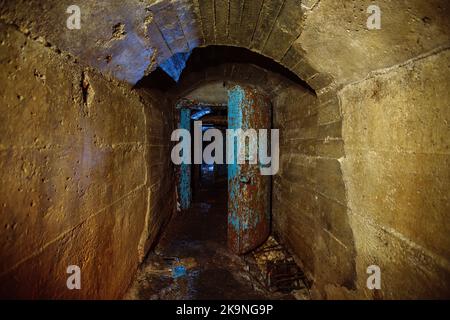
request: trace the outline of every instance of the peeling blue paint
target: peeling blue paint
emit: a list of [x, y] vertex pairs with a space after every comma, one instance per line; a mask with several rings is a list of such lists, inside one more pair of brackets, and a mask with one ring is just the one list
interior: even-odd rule
[[[192, 195], [191, 188], [191, 164], [182, 163], [180, 166], [180, 177], [179, 181], [180, 199], [180, 205], [181, 209], [187, 209], [190, 207]], [[179, 128], [182, 129], [190, 130], [191, 110], [184, 108], [180, 110], [180, 121]]]
[[[238, 253], [244, 253], [254, 248], [262, 243], [268, 235], [270, 230], [270, 177], [259, 175], [259, 164], [244, 163], [246, 164], [238, 164], [239, 145], [237, 136], [232, 143], [234, 150], [233, 161], [228, 163], [228, 190], [229, 194], [228, 211], [228, 219], [229, 245], [232, 250]], [[257, 130], [263, 128], [270, 129], [270, 103], [263, 96], [253, 89], [236, 86], [228, 92], [228, 128], [234, 130], [241, 129], [245, 131], [249, 129]], [[250, 156], [246, 150], [246, 162]], [[252, 147], [246, 142], [246, 149]], [[257, 141], [250, 141], [257, 144]]]
[[160, 64], [159, 67], [163, 70], [173, 79], [174, 79], [177, 83], [186, 65], [187, 59], [188, 61], [190, 54], [191, 56], [191, 51], [187, 52], [182, 52], [175, 54], [171, 57]]
[[[250, 119], [244, 119], [243, 114], [243, 108], [246, 108], [247, 116], [255, 111], [250, 106], [254, 103], [251, 99], [245, 95], [244, 88], [237, 86], [229, 91], [228, 110], [228, 129], [241, 129], [246, 130], [250, 128], [248, 121]], [[245, 207], [231, 206], [229, 214], [229, 221], [236, 231], [247, 230], [251, 227], [255, 227], [259, 222], [259, 216], [253, 214], [250, 207]], [[228, 165], [228, 178], [230, 198], [233, 199], [232, 203], [237, 203], [237, 199], [235, 199], [241, 195], [241, 166], [237, 163], [238, 149], [238, 143], [236, 138], [233, 143], [234, 145], [234, 162]]]
[[[241, 103], [244, 98], [244, 90], [239, 86], [237, 86], [228, 92], [228, 129], [238, 129], [242, 127], [242, 116]], [[240, 167], [237, 162], [237, 142], [235, 138], [234, 143], [234, 159], [233, 163], [228, 163], [228, 175], [229, 195], [230, 199], [236, 199], [237, 195], [239, 195], [239, 184], [237, 181], [240, 174]], [[236, 206], [234, 205], [230, 205], [228, 218], [229, 222], [237, 232], [240, 230], [240, 221]], [[236, 201], [230, 201], [235, 205]]]
[[176, 279], [181, 277], [185, 276], [187, 272], [185, 266], [175, 266], [172, 270], [172, 278]]

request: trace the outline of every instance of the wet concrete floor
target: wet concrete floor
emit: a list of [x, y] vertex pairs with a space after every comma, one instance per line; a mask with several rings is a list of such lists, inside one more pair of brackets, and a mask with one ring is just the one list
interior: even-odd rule
[[252, 279], [249, 272], [244, 259], [228, 251], [226, 246], [227, 232], [227, 190], [226, 177], [222, 177], [215, 180], [204, 181], [195, 195], [191, 209], [184, 212], [178, 212], [172, 219], [154, 251], [150, 253], [125, 298], [150, 300], [165, 299], [277, 299], [281, 297], [269, 292]]

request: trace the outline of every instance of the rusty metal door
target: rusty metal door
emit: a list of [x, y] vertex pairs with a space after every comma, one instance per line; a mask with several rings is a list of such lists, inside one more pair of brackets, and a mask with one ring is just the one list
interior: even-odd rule
[[[249, 164], [253, 153], [249, 154], [250, 147], [247, 143], [243, 153], [246, 160], [244, 164], [239, 164], [237, 160], [239, 152], [236, 138], [234, 142], [234, 161], [228, 164], [228, 246], [234, 253], [243, 254], [261, 245], [268, 237], [270, 230], [270, 206], [271, 176], [261, 176], [259, 158], [256, 164]], [[236, 86], [228, 91], [228, 129], [240, 129], [244, 130], [255, 129], [257, 133], [259, 129], [271, 129], [271, 106], [269, 100], [254, 89], [240, 86]], [[231, 151], [227, 149], [227, 153]]]

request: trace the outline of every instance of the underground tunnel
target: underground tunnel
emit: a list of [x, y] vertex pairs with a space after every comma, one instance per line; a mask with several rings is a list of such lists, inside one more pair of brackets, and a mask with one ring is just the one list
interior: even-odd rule
[[449, 154], [450, 122], [450, 4], [444, 0], [377, 1], [293, 0], [119, 0], [102, 1], [0, 0], [0, 178], [0, 297], [4, 299], [81, 299], [198, 300], [445, 299], [450, 299], [450, 158]]

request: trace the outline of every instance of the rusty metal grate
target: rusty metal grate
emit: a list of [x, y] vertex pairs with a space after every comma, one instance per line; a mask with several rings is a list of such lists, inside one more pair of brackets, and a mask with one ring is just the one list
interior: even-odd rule
[[289, 293], [293, 291], [305, 288], [306, 279], [304, 274], [298, 267], [295, 262], [287, 260], [268, 261], [267, 265], [266, 280], [266, 286], [272, 291], [276, 291], [284, 293]]
[[276, 292], [284, 294], [288, 294], [298, 291], [304, 291], [305, 295], [309, 295], [309, 288], [308, 281], [304, 273], [295, 262], [294, 259], [285, 248], [272, 237], [268, 237], [270, 238], [260, 247], [247, 255], [246, 260], [250, 272], [257, 281], [267, 290], [271, 292]]

